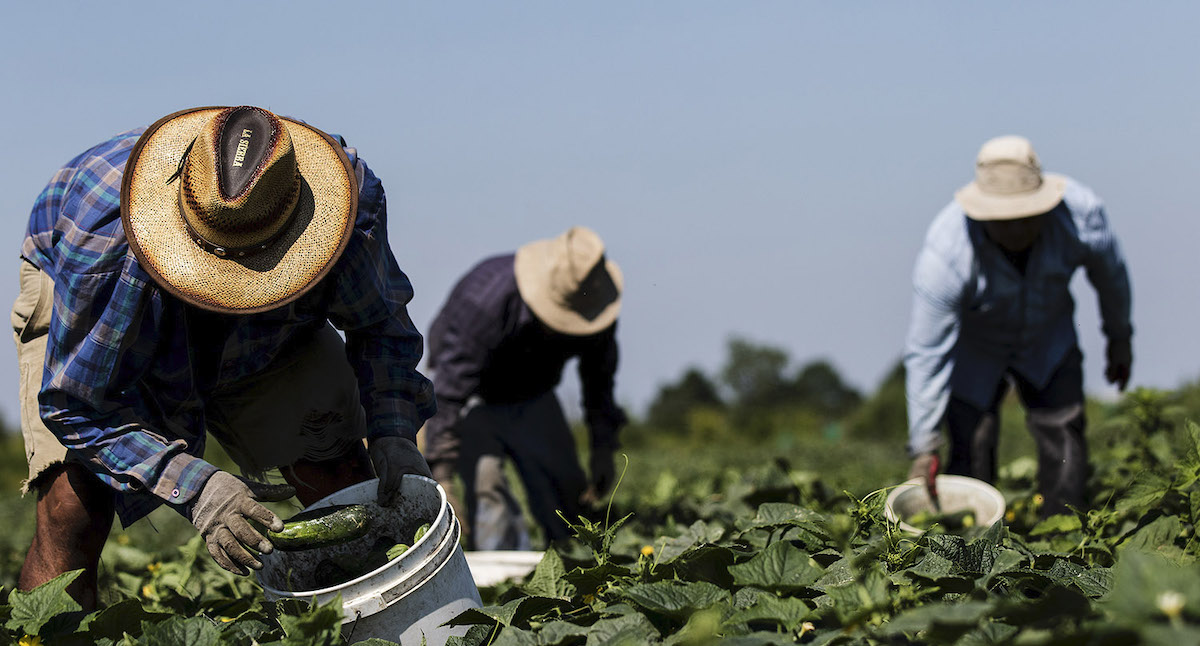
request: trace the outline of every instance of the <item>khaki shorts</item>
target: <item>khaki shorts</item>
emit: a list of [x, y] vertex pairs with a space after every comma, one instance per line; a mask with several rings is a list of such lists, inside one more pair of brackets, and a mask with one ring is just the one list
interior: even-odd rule
[[[270, 469], [290, 465], [302, 459], [320, 461], [347, 454], [365, 437], [366, 425], [355, 374], [346, 357], [344, 341], [328, 324], [307, 343], [297, 345], [296, 349], [279, 357], [261, 373], [212, 393], [204, 407], [209, 431], [248, 477], [258, 477]], [[74, 458], [40, 419], [37, 396], [41, 386], [53, 301], [53, 280], [36, 266], [22, 259], [20, 273], [20, 291], [11, 314], [17, 348], [20, 376], [21, 425], [30, 477], [21, 485], [26, 492], [49, 467]]]

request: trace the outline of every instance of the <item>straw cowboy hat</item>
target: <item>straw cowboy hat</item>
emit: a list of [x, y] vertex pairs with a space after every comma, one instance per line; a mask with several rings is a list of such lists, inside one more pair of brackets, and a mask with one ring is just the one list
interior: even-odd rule
[[358, 194], [356, 178], [342, 147], [322, 131], [253, 106], [195, 108], [168, 115], [150, 126], [137, 141], [126, 166], [121, 193], [121, 217], [130, 246], [140, 263], [159, 285], [188, 304], [223, 313], [247, 314], [280, 307], [299, 297], [326, 275], [347, 245], [354, 224]]
[[1038, 215], [1049, 211], [1060, 202], [1065, 191], [1066, 179], [1059, 175], [1042, 172], [1038, 158], [1030, 142], [1023, 137], [1010, 135], [994, 138], [983, 144], [977, 157], [975, 180], [955, 193], [955, 198], [970, 218], [977, 220], [1011, 220]]
[[595, 232], [585, 227], [575, 226], [555, 238], [534, 241], [520, 247], [515, 254], [514, 269], [518, 290], [522, 299], [540, 320], [553, 330], [568, 335], [583, 336], [597, 333], [612, 325], [618, 318], [623, 281], [619, 267], [605, 256], [604, 244]]

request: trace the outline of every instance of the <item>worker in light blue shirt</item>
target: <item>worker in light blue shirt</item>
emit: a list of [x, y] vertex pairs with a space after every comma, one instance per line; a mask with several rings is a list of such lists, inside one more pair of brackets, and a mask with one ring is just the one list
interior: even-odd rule
[[1090, 189], [1067, 177], [1043, 172], [1030, 142], [1022, 137], [1004, 136], [985, 142], [978, 155], [975, 180], [957, 192], [954, 200], [939, 213], [929, 229], [913, 273], [913, 306], [905, 353], [909, 432], [910, 478], [922, 478], [935, 496], [935, 476], [940, 469], [943, 423], [949, 438], [947, 472], [993, 481], [995, 477], [999, 403], [1012, 385], [1027, 411], [1027, 424], [1036, 441], [1039, 459], [1038, 490], [1044, 497], [1044, 516], [1084, 506], [1087, 460], [1081, 354], [1077, 341], [1069, 283], [1075, 270], [1081, 266], [1098, 294], [1103, 333], [1107, 340], [1105, 378], [1123, 391], [1129, 379], [1132, 362], [1131, 290], [1126, 266], [1100, 200]]

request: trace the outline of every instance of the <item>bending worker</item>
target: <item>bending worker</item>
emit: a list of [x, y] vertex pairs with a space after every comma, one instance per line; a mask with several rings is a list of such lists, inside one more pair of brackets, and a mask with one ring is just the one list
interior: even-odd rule
[[1107, 340], [1105, 378], [1123, 391], [1131, 372], [1131, 291], [1126, 266], [1100, 200], [1090, 189], [1069, 178], [1042, 172], [1035, 150], [1025, 138], [1007, 135], [985, 142], [978, 155], [974, 181], [962, 188], [933, 221], [915, 265], [913, 306], [905, 357], [909, 426], [910, 477], [922, 477], [930, 487], [940, 466], [941, 425], [944, 421], [949, 439], [947, 473], [966, 475], [990, 482], [995, 478], [1000, 403], [1012, 383], [1025, 407], [1027, 425], [1036, 442], [1038, 455], [1038, 490], [1045, 498], [1042, 515], [1066, 512], [1068, 505], [1082, 509], [1086, 503], [1087, 458], [1081, 354], [1077, 341], [1069, 283], [1075, 270], [1081, 266], [1098, 294], [1103, 333]]
[[[456, 285], [429, 330], [429, 360], [440, 410], [426, 425], [426, 453], [438, 481], [448, 483], [457, 469], [463, 480], [471, 549], [530, 549], [530, 537], [504, 472], [505, 459], [512, 458], [521, 476], [532, 513], [550, 542], [570, 535], [557, 510], [573, 521], [587, 508], [587, 502], [606, 492], [612, 483], [618, 432], [627, 419], [612, 397], [618, 357], [616, 326], [623, 280], [617, 265], [606, 257], [603, 242], [591, 229], [575, 226], [556, 238], [527, 243], [514, 253], [488, 258], [469, 271]], [[585, 414], [591, 440], [589, 484], [578, 459], [574, 439], [554, 392], [567, 360], [577, 356]]]
[[[253, 107], [186, 109], [91, 147], [58, 171], [35, 203], [21, 251], [20, 292], [12, 313], [21, 373], [22, 426], [29, 465], [28, 489], [37, 492], [36, 531], [20, 576], [20, 588], [29, 589], [71, 569], [86, 569], [68, 591], [88, 609], [96, 605], [96, 566], [116, 512], [126, 526], [165, 502], [195, 524], [216, 563], [236, 574], [263, 567], [254, 552], [270, 553], [272, 546], [248, 521], [281, 530], [283, 521], [259, 502], [296, 495], [303, 505], [378, 473], [380, 503], [393, 502], [403, 473], [430, 473], [415, 444], [416, 430], [435, 408], [430, 383], [416, 371], [423, 341], [405, 311], [413, 291], [389, 249], [383, 187], [352, 148], [308, 125]], [[258, 480], [265, 471], [279, 467], [290, 485], [269, 487], [227, 473], [202, 459], [208, 430], [248, 476]], [[346, 332], [343, 342], [330, 323]]]

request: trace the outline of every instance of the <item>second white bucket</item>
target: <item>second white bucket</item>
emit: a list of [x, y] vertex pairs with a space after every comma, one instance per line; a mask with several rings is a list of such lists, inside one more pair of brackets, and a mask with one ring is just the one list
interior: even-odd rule
[[[374, 637], [406, 645], [426, 643], [430, 646], [443, 646], [449, 637], [464, 635], [468, 627], [447, 627], [441, 625], [469, 608], [481, 607], [479, 593], [459, 544], [460, 528], [443, 490], [433, 479], [406, 474], [399, 501], [391, 507], [376, 506], [377, 480], [371, 480], [343, 489], [309, 506], [306, 510], [336, 505], [363, 504], [371, 510], [373, 521], [365, 537], [327, 548], [287, 552], [278, 550], [261, 558], [264, 566], [257, 576], [269, 600], [292, 598], [326, 603], [340, 593], [343, 603], [343, 634], [354, 643]], [[375, 570], [332, 587], [319, 587], [314, 579], [318, 563], [326, 558], [365, 553], [379, 537], [411, 537], [426, 522], [431, 528], [400, 557]]]

